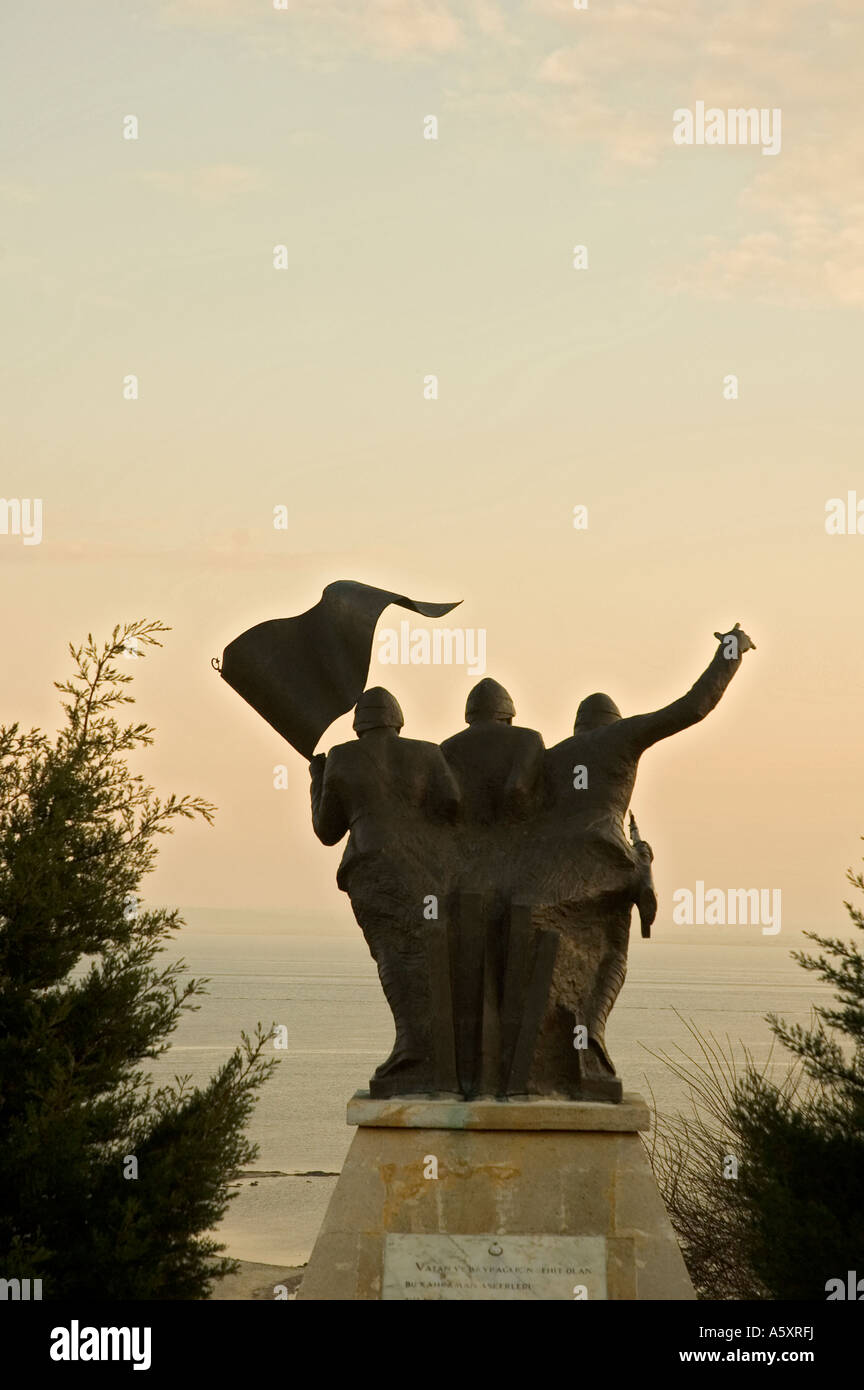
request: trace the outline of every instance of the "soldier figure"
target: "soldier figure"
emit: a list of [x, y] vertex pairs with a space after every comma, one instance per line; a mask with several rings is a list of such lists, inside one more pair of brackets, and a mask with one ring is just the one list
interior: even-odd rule
[[443, 742], [441, 748], [461, 788], [465, 821], [487, 826], [498, 819], [520, 818], [530, 811], [533, 798], [539, 793], [543, 769], [544, 744], [541, 735], [534, 730], [513, 726], [515, 707], [509, 694], [496, 680], [486, 677], [469, 692], [464, 716], [468, 727]]
[[547, 1031], [556, 1019], [557, 1043], [549, 1051], [558, 1052], [572, 1023], [586, 1025], [590, 1045], [581, 1060], [585, 1086], [613, 1097], [614, 1069], [605, 1047], [605, 1023], [626, 974], [630, 908], [637, 903], [645, 936], [657, 910], [650, 868], [653, 853], [636, 831], [632, 845], [625, 836], [623, 820], [629, 806], [642, 753], [653, 744], [701, 721], [717, 704], [741, 664], [743, 653], [756, 646], [737, 624], [730, 633], [715, 635], [721, 643], [708, 667], [685, 695], [657, 712], [625, 718], [608, 695], [595, 693], [579, 704], [573, 735], [550, 749], [546, 756], [547, 809], [534, 851], [538, 868], [549, 867], [534, 885], [534, 898], [547, 906], [540, 918], [554, 921], [562, 935]]
[[[728, 634], [715, 634], [721, 643], [708, 667], [685, 695], [657, 712], [625, 718], [609, 695], [599, 693], [586, 697], [579, 706], [572, 736], [550, 749], [547, 758], [548, 781], [555, 804], [564, 809], [571, 831], [593, 831], [629, 850], [622, 823], [632, 797], [639, 761], [646, 748], [701, 721], [714, 709], [739, 668], [743, 653], [755, 646], [737, 624]], [[573, 768], [586, 768], [585, 787], [574, 788]]]
[[398, 737], [404, 721], [400, 705], [388, 691], [378, 687], [367, 690], [356, 705], [353, 726], [359, 738], [310, 760], [313, 830], [325, 845], [335, 844], [348, 832], [348, 840], [337, 874], [337, 885], [349, 895], [354, 913], [367, 941], [396, 1024], [396, 1040], [390, 1057], [378, 1068], [370, 1084], [371, 1094], [379, 1096], [432, 1089], [431, 1007], [423, 937], [423, 904], [428, 895], [447, 892], [442, 877], [447, 859], [446, 831], [458, 809], [459, 791], [437, 744]]

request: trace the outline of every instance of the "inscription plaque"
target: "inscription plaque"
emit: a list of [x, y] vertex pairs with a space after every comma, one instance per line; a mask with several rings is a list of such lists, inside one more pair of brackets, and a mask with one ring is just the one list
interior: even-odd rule
[[603, 1236], [507, 1235], [465, 1235], [388, 1233], [385, 1240], [382, 1300], [606, 1300], [606, 1242]]

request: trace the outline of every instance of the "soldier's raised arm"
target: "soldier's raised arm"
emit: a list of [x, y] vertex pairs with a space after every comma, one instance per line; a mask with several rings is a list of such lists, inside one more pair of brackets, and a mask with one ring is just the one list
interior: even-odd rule
[[616, 736], [624, 740], [635, 751], [640, 752], [662, 739], [668, 737], [701, 721], [715, 708], [740, 666], [744, 651], [755, 649], [755, 645], [737, 622], [731, 632], [714, 634], [719, 640], [717, 651], [706, 669], [686, 694], [667, 706], [654, 712], [622, 719], [615, 727]]

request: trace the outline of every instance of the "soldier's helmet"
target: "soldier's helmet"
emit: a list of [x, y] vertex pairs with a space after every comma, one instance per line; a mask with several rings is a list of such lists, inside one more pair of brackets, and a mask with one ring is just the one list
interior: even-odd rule
[[400, 705], [393, 695], [382, 687], [374, 687], [365, 691], [356, 704], [352, 728], [359, 734], [372, 729], [388, 727], [400, 730], [404, 724], [404, 717]]
[[578, 708], [573, 732], [609, 725], [622, 718], [621, 713], [614, 701], [607, 695], [603, 693], [596, 693], [582, 700]]
[[504, 687], [492, 678], [486, 677], [477, 684], [470, 692], [466, 703], [465, 716], [466, 721], [469, 725], [477, 719], [488, 718], [509, 722], [515, 715], [515, 707], [509, 694]]

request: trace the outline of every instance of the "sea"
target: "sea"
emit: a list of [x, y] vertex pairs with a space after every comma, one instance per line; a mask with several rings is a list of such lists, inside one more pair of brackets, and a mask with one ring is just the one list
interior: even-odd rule
[[[217, 1233], [231, 1257], [288, 1267], [307, 1261], [354, 1132], [346, 1123], [346, 1104], [392, 1047], [393, 1028], [374, 965], [358, 927], [315, 914], [293, 921], [277, 913], [187, 908], [185, 923], [159, 961], [181, 958], [189, 975], [210, 981], [197, 1011], [184, 1014], [168, 1051], [151, 1066], [158, 1082], [183, 1074], [202, 1085], [256, 1025], [284, 1025], [287, 1047], [267, 1047], [278, 1066], [260, 1093], [248, 1130], [259, 1155], [235, 1182], [230, 1208]], [[650, 941], [641, 938], [636, 927], [632, 933], [627, 979], [607, 1025], [607, 1044], [625, 1091], [641, 1093], [664, 1116], [690, 1108], [690, 1091], [669, 1061], [686, 1066], [700, 1055], [699, 1033], [741, 1065], [746, 1053], [778, 1080], [790, 1062], [765, 1020], [768, 1013], [807, 1025], [815, 1003], [827, 1003], [831, 992], [791, 957], [792, 949], [814, 949], [797, 933], [769, 939], [757, 928], [664, 928]]]

